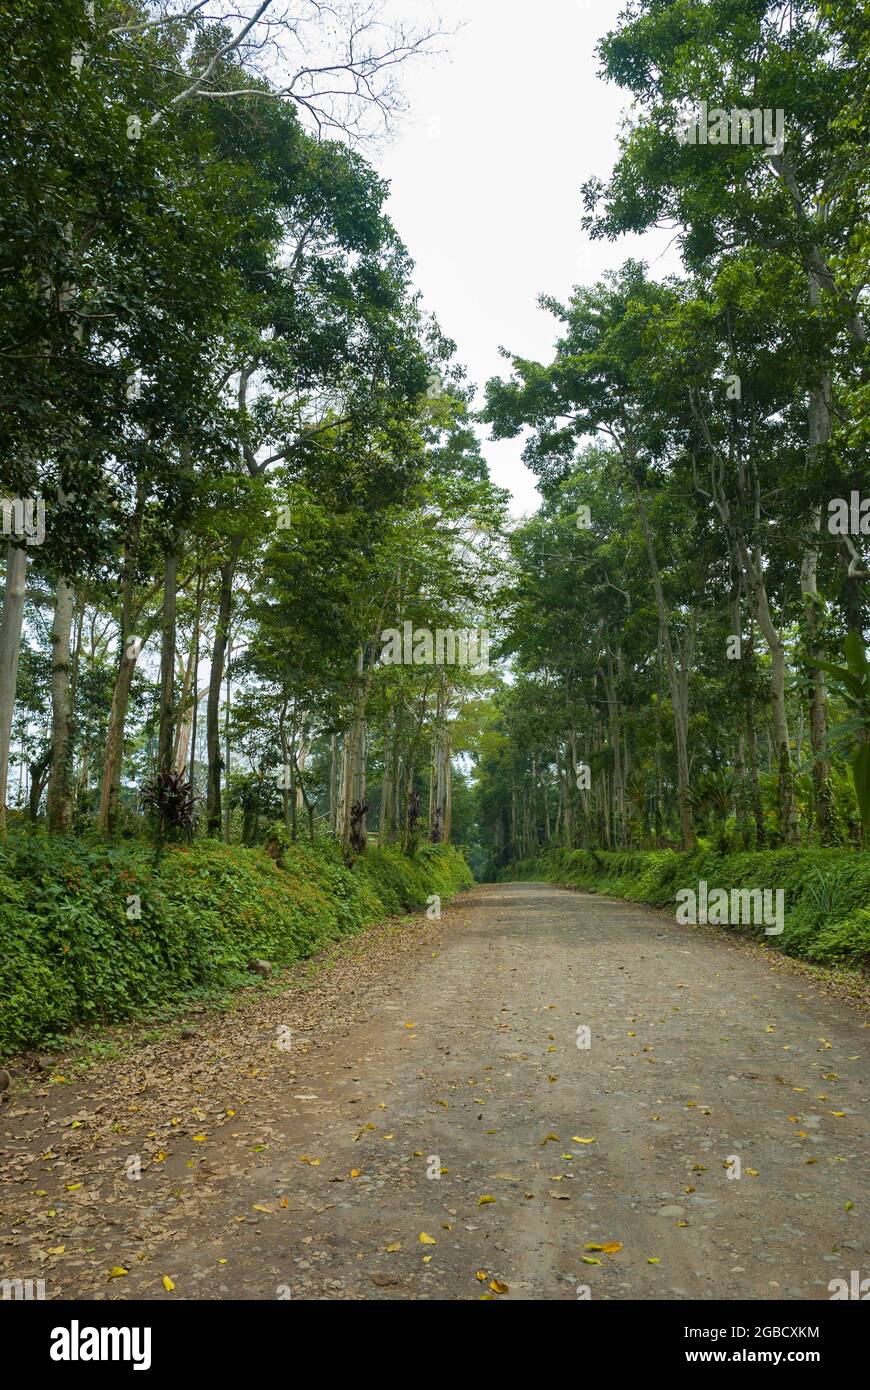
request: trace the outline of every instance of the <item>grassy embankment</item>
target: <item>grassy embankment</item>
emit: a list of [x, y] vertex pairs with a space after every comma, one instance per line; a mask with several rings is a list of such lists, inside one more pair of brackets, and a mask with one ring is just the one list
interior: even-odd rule
[[701, 849], [688, 854], [671, 851], [626, 852], [550, 849], [536, 859], [524, 861], [502, 872], [501, 879], [537, 879], [677, 911], [677, 890], [690, 888], [696, 891], [702, 879], [711, 889], [782, 889], [784, 893], [784, 929], [781, 935], [765, 936], [763, 925], [721, 928], [744, 932], [767, 942], [786, 953], [822, 965], [870, 966], [870, 851], [827, 849], [789, 849], [723, 854]]
[[433, 893], [445, 899], [472, 884], [471, 873], [462, 854], [447, 846], [425, 846], [410, 859], [394, 847], [374, 848], [347, 867], [332, 843], [290, 846], [276, 862], [263, 851], [201, 840], [188, 847], [168, 847], [158, 856], [148, 844], [137, 841], [107, 842], [13, 832], [0, 850], [0, 1055], [54, 1042], [74, 1025], [147, 1017], [175, 1001], [213, 997], [251, 981], [248, 963], [261, 957], [277, 969], [314, 954], [330, 942], [387, 917], [422, 907]]

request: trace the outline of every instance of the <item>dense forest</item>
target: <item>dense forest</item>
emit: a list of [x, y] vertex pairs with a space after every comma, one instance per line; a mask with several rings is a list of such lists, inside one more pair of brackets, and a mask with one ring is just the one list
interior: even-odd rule
[[[425, 54], [437, 33], [366, 25], [312, 33], [328, 51], [288, 74], [271, 61], [291, 32], [262, 5], [215, 19], [197, 5], [61, 0], [35, 25], [36, 5], [19, 0], [0, 19], [10, 69], [0, 93], [3, 521], [6, 545], [0, 652], [0, 829], [6, 838], [203, 840], [248, 846], [330, 842], [349, 864], [372, 844], [412, 854], [424, 843], [464, 846], [477, 876], [492, 876], [543, 849], [861, 848], [870, 818], [870, 666], [867, 661], [870, 498], [867, 494], [868, 28], [855, 4], [637, 0], [599, 46], [603, 71], [632, 105], [612, 175], [578, 189], [578, 231], [595, 240], [671, 226], [684, 273], [660, 278], [634, 258], [561, 303], [545, 295], [557, 342], [550, 362], [527, 360], [516, 343], [479, 406], [452, 342], [419, 302], [411, 259], [385, 212], [386, 186], [360, 151], [367, 124], [394, 116], [394, 68]], [[508, 494], [491, 482], [481, 446], [486, 436], [516, 441], [538, 479], [543, 504], [529, 519], [511, 518]]]

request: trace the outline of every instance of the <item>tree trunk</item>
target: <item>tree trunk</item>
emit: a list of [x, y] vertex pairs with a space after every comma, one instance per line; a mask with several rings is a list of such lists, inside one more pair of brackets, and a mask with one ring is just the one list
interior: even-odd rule
[[136, 501], [129, 531], [125, 544], [122, 574], [118, 669], [113, 693], [105, 751], [98, 820], [98, 826], [105, 833], [113, 833], [117, 819], [120, 795], [125, 720], [134, 671], [145, 633], [137, 640], [133, 627], [135, 578], [146, 493], [144, 480], [137, 481]]
[[[812, 751], [813, 810], [816, 833], [821, 845], [830, 845], [836, 841], [833, 811], [833, 798], [830, 780], [830, 764], [827, 751], [827, 701], [825, 677], [818, 663], [825, 658], [821, 637], [821, 606], [817, 585], [817, 571], [822, 512], [820, 507], [813, 517], [814, 533], [803, 553], [800, 576], [804, 626], [804, 646], [809, 686], [810, 736]], [[808, 423], [808, 463], [812, 468], [820, 450], [829, 439], [831, 431], [830, 381], [826, 380], [810, 392]], [[815, 278], [811, 277], [811, 301], [818, 305], [819, 287]]]
[[30, 780], [28, 812], [31, 823], [35, 824], [38, 818], [39, 804], [48, 779], [52, 756], [52, 749], [50, 744], [45, 751], [36, 762], [29, 764]]
[[166, 553], [164, 564], [164, 584], [161, 635], [161, 670], [157, 764], [158, 772], [162, 774], [172, 770], [173, 764], [175, 717], [175, 687], [178, 556], [177, 546], [173, 545]]
[[694, 832], [690, 799], [690, 783], [688, 753], [687, 692], [688, 672], [684, 673], [685, 682], [682, 688], [676, 665], [671, 638], [667, 612], [651, 527], [639, 484], [635, 483], [635, 493], [654, 587], [666, 672], [673, 711], [677, 760], [682, 850], [690, 850], [694, 845]]
[[206, 811], [207, 833], [211, 838], [221, 835], [222, 819], [221, 775], [223, 768], [220, 745], [219, 718], [221, 691], [228, 641], [232, 601], [232, 584], [243, 539], [238, 535], [233, 540], [229, 557], [220, 569], [219, 605], [212, 654], [206, 715], [207, 773], [207, 794]]
[[11, 742], [23, 619], [27, 558], [26, 546], [9, 543], [7, 550], [5, 598], [0, 626], [0, 839], [6, 834], [6, 799]]
[[71, 734], [72, 712], [70, 700], [70, 649], [74, 602], [73, 588], [62, 578], [58, 581], [51, 638], [53, 656], [51, 684], [52, 714], [52, 756], [47, 805], [48, 830], [52, 834], [64, 835], [69, 833], [72, 825], [72, 745]]

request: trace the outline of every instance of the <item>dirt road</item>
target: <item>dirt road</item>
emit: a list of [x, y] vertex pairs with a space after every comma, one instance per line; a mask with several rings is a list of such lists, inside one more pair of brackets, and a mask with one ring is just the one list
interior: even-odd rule
[[[134, 1054], [64, 1079], [22, 1098], [0, 1114], [15, 1218], [3, 1237], [3, 1276], [45, 1277], [48, 1298], [530, 1299], [623, 1298], [828, 1299], [831, 1279], [870, 1274], [870, 1185], [866, 1139], [867, 1015], [852, 1003], [826, 997], [806, 972], [754, 947], [638, 907], [534, 883], [482, 886], [448, 907], [440, 924], [416, 919], [359, 939], [309, 989], [285, 988], [243, 1001], [233, 1016], [201, 1015], [193, 1038], [142, 1040]], [[141, 1176], [129, 1174], [129, 1157], [139, 1157]]]

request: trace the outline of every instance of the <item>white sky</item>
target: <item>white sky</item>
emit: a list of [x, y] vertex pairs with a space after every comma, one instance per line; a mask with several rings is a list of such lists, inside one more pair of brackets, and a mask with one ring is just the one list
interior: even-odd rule
[[[663, 230], [615, 242], [590, 241], [581, 230], [580, 185], [592, 175], [607, 177], [617, 156], [617, 135], [628, 94], [599, 79], [596, 41], [613, 27], [625, 0], [418, 0], [395, 0], [394, 13], [440, 16], [446, 28], [461, 28], [442, 42], [443, 54], [404, 66], [401, 76], [410, 107], [389, 147], [365, 152], [392, 187], [388, 211], [416, 264], [415, 282], [478, 388], [477, 406], [487, 377], [507, 374], [509, 364], [499, 357], [499, 345], [537, 360], [548, 360], [559, 325], [535, 302], [542, 291], [564, 299], [575, 284], [591, 282], [632, 255], [647, 260], [656, 278], [680, 269], [672, 234]], [[517, 515], [534, 510], [539, 501], [534, 477], [521, 462], [522, 440], [483, 444], [495, 482], [512, 490]]]

